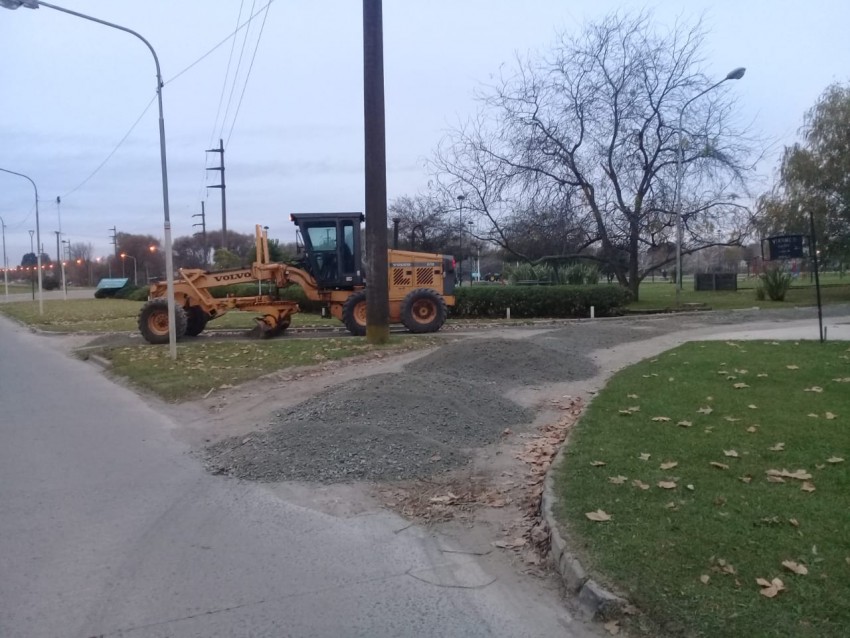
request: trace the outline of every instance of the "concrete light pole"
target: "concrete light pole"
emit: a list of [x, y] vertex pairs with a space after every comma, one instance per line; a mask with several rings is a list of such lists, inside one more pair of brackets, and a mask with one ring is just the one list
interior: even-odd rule
[[[156, 69], [158, 107], [159, 111], [159, 132], [161, 163], [164, 222], [164, 235], [166, 267], [167, 299], [167, 306], [169, 330], [169, 343], [170, 355], [172, 359], [177, 359], [175, 316], [175, 308], [173, 274], [173, 261], [170, 216], [169, 209], [165, 133], [162, 98], [162, 90], [163, 82], [158, 58], [155, 51], [149, 42], [138, 33], [128, 28], [38, 0], [0, 0], [0, 6], [10, 9], [16, 9], [22, 6], [31, 9], [36, 9], [43, 6], [128, 33], [140, 39], [147, 47], [153, 56]], [[36, 217], [38, 220], [38, 209], [36, 200]], [[41, 274], [39, 269], [39, 284], [41, 284]]]
[[682, 246], [684, 235], [682, 212], [682, 199], [681, 192], [684, 175], [684, 151], [682, 131], [683, 127], [683, 118], [685, 111], [690, 104], [700, 97], [713, 90], [728, 80], [737, 80], [742, 78], [747, 70], [743, 67], [739, 67], [728, 73], [726, 77], [696, 95], [685, 102], [680, 111], [677, 135], [676, 180], [674, 201], [677, 226], [676, 259], [676, 284], [675, 297], [676, 307], [680, 306], [680, 299], [682, 287]]
[[8, 288], [8, 262], [6, 253], [5, 234], [5, 229], [6, 225], [2, 217], [0, 217], [0, 228], [2, 228], [2, 236], [3, 258], [3, 269], [4, 275], [5, 295], [7, 302], [8, 300], [9, 293]]
[[129, 258], [133, 260], [134, 266], [134, 285], [136, 286], [138, 285], [137, 276], [137, 261], [135, 257], [131, 255], [125, 253], [121, 253], [120, 257], [122, 258], [122, 263], [125, 258]]

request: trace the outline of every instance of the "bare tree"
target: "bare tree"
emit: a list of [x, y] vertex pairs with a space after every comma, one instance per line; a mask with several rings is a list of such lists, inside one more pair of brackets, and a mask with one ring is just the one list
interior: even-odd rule
[[[735, 191], [743, 192], [754, 144], [732, 121], [733, 104], [723, 86], [688, 105], [689, 101], [714, 83], [701, 72], [700, 50], [706, 33], [700, 24], [688, 29], [679, 25], [664, 34], [655, 29], [649, 14], [634, 16], [613, 15], [587, 27], [577, 36], [561, 35], [548, 55], [519, 59], [514, 72], [480, 95], [482, 110], [476, 118], [448, 135], [433, 160], [436, 182], [445, 200], [464, 192], [468, 209], [482, 220], [488, 240], [527, 260], [585, 257], [598, 261], [637, 297], [640, 283], [647, 273], [673, 261], [667, 250], [656, 250], [675, 241], [676, 220], [674, 203], [679, 119], [681, 114], [685, 177], [682, 186], [685, 255], [711, 245], [739, 243], [748, 230], [751, 216]], [[545, 231], [545, 220], [555, 215], [560, 235], [548, 255], [534, 255], [517, 240], [537, 225]]]

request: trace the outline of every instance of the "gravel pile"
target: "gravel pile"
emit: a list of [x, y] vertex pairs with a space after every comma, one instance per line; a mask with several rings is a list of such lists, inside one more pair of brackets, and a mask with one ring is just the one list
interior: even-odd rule
[[288, 411], [274, 414], [267, 429], [245, 437], [234, 437], [208, 447], [205, 451], [206, 466], [211, 472], [260, 481], [301, 480], [329, 483], [359, 480], [398, 480], [424, 477], [467, 463], [470, 449], [496, 441], [505, 429], [533, 421], [533, 413], [504, 398], [496, 388], [438, 374], [409, 370], [402, 374], [386, 374], [346, 383], [326, 391]]

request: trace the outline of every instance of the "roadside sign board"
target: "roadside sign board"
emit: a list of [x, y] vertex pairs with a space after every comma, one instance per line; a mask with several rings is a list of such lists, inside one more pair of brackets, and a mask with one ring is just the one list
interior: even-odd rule
[[805, 235], [785, 235], [769, 237], [762, 240], [762, 259], [767, 260], [793, 259], [805, 257], [803, 249]]

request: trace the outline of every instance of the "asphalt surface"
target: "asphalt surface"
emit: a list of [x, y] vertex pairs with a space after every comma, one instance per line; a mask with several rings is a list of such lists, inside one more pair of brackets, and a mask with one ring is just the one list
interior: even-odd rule
[[554, 595], [545, 599], [521, 582], [491, 575], [474, 554], [448, 552], [446, 541], [383, 510], [353, 517], [333, 516], [285, 501], [266, 485], [211, 476], [170, 433], [177, 425], [151, 408], [140, 397], [110, 382], [93, 366], [60, 355], [40, 338], [0, 317], [0, 619], [2, 638], [122, 636], [134, 637], [297, 636], [586, 636], [588, 630], [573, 621]]

